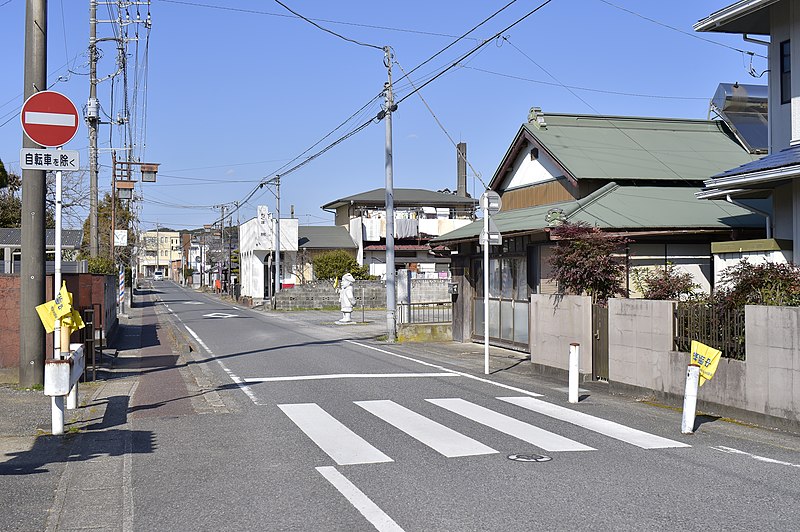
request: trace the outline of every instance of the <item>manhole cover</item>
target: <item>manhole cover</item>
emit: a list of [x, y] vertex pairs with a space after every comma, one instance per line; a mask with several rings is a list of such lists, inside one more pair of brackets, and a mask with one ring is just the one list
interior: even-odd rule
[[531, 454], [513, 454], [508, 456], [508, 459], [515, 461], [522, 462], [547, 462], [552, 460], [552, 458], [548, 456], [543, 455]]

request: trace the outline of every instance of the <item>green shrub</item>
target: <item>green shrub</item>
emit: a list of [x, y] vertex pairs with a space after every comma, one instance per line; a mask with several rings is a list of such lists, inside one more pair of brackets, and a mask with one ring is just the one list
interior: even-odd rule
[[331, 280], [341, 278], [344, 274], [349, 273], [356, 279], [371, 279], [368, 266], [359, 266], [356, 260], [347, 252], [343, 250], [335, 250], [329, 252], [323, 253], [313, 260], [314, 273], [317, 279], [324, 279]]
[[672, 263], [668, 263], [665, 268], [641, 268], [633, 269], [631, 275], [634, 286], [642, 295], [645, 299], [660, 300], [686, 300], [693, 297], [701, 286], [693, 282], [693, 276], [688, 272], [679, 270]]

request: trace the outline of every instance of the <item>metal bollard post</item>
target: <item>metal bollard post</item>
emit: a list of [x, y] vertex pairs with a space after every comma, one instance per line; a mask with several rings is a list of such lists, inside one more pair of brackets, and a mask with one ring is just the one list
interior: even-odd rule
[[579, 398], [578, 394], [579, 384], [579, 365], [580, 343], [570, 343], [569, 362], [569, 394], [568, 399], [569, 403], [578, 403]]
[[694, 426], [696, 415], [696, 407], [699, 383], [699, 377], [700, 367], [695, 364], [690, 364], [687, 369], [687, 373], [683, 408], [681, 433], [686, 434], [692, 434], [694, 430]]

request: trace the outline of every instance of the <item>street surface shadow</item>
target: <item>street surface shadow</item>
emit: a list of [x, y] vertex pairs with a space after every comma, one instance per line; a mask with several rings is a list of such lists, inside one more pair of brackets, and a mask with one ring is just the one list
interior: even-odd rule
[[720, 416], [708, 415], [697, 415], [695, 419], [694, 428], [693, 426], [693, 431], [697, 431], [701, 426], [707, 423], [712, 423], [722, 418]]
[[517, 360], [512, 364], [508, 366], [491, 371], [490, 374], [494, 374], [510, 370], [521, 364], [525, 362], [529, 362], [531, 359], [530, 355], [525, 357]]
[[[108, 398], [104, 416], [100, 421], [86, 426], [78, 433], [57, 436], [51, 435], [38, 436], [31, 450], [6, 454], [12, 458], [0, 464], [0, 476], [9, 475], [29, 475], [49, 472], [46, 465], [74, 461], [84, 461], [103, 456], [121, 456], [128, 453], [145, 454], [155, 452], [155, 434], [151, 431], [132, 430], [113, 428], [126, 423], [129, 399], [127, 396], [113, 396]], [[88, 406], [98, 406], [99, 401]], [[67, 425], [66, 430], [72, 428]]]

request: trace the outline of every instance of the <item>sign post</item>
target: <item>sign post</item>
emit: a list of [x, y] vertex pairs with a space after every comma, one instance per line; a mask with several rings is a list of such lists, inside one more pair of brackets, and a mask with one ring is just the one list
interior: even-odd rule
[[[79, 126], [78, 111], [74, 104], [62, 94], [52, 91], [41, 91], [30, 96], [23, 105], [20, 116], [22, 128], [30, 140], [40, 145], [58, 150], [42, 150], [23, 148], [19, 154], [22, 169], [49, 170], [56, 170], [55, 197], [55, 263], [54, 290], [62, 290], [62, 240], [61, 236], [62, 224], [62, 169], [70, 170], [79, 168], [78, 152], [64, 152], [60, 147], [69, 142], [76, 134]], [[53, 360], [65, 360], [70, 356], [69, 335], [71, 331], [71, 326], [63, 323], [62, 316], [58, 314], [54, 323]], [[52, 401], [52, 420], [53, 434], [63, 434], [64, 404], [64, 396], [53, 396]], [[77, 401], [77, 382], [70, 394], [68, 406], [74, 408]]]
[[498, 245], [502, 243], [502, 238], [490, 217], [500, 211], [502, 204], [500, 196], [495, 191], [486, 190], [480, 199], [480, 206], [483, 211], [484, 219], [483, 230], [480, 236], [480, 242], [483, 251], [484, 289], [484, 350], [485, 374], [489, 375], [489, 280], [489, 251], [490, 245]]

